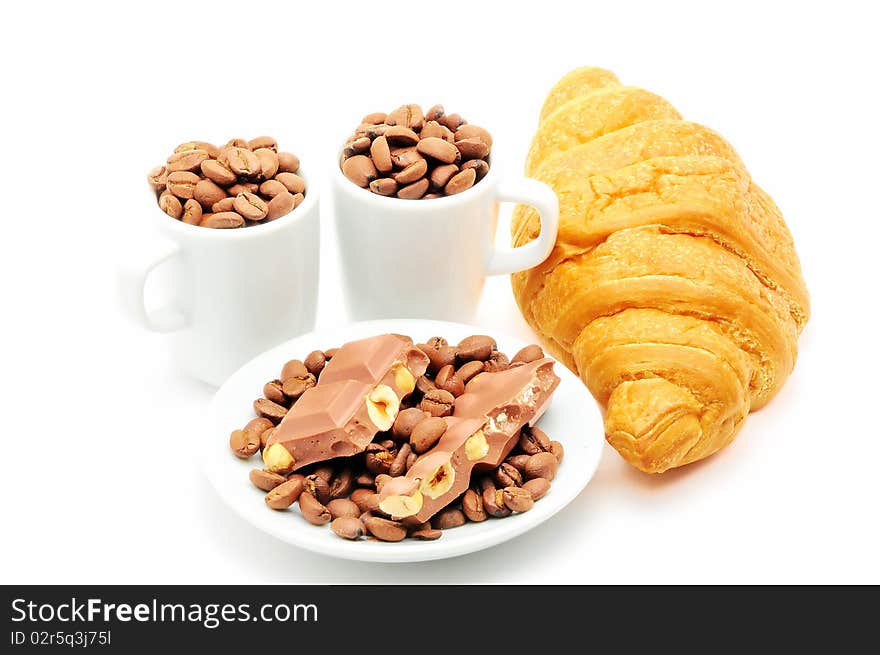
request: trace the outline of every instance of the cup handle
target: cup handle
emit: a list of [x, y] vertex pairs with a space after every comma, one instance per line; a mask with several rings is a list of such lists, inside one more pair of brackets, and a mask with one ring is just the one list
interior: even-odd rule
[[536, 239], [525, 245], [514, 248], [499, 248], [493, 246], [490, 252], [486, 269], [487, 275], [509, 274], [537, 266], [549, 256], [557, 237], [559, 219], [558, 199], [550, 187], [536, 180], [524, 178], [508, 182], [502, 179], [496, 190], [496, 197], [499, 202], [509, 201], [522, 203], [532, 206], [538, 211], [540, 222], [540, 234]]
[[170, 241], [163, 241], [160, 245], [139, 254], [133, 253], [120, 265], [117, 274], [117, 293], [120, 305], [128, 317], [153, 332], [172, 332], [185, 328], [188, 322], [182, 310], [172, 306], [167, 306], [152, 312], [147, 312], [144, 302], [145, 285], [152, 272], [161, 265], [181, 255], [179, 245]]

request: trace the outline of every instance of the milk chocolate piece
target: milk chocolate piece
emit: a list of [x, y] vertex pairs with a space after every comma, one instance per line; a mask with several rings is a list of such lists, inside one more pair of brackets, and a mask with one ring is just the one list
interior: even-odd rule
[[383, 484], [379, 490], [380, 509], [397, 518], [411, 517], [413, 522], [424, 522], [467, 490], [473, 472], [497, 467], [516, 445], [522, 426], [536, 422], [546, 409], [552, 394], [560, 381], [553, 371], [553, 360], [546, 358], [518, 367], [499, 372], [479, 374], [468, 383], [465, 394], [458, 398], [454, 415], [446, 418], [447, 430], [435, 446], [416, 460], [404, 478], [393, 478]]
[[380, 336], [348, 343], [341, 347], [322, 371], [317, 385], [307, 390], [292, 406], [266, 443], [263, 456], [267, 469], [277, 472], [287, 472], [336, 457], [351, 456], [363, 451], [378, 431], [389, 430], [399, 411], [400, 401], [414, 390], [415, 381], [427, 368], [428, 358], [406, 338], [393, 335]]
[[[354, 380], [373, 384], [380, 383], [389, 384], [393, 381], [399, 388], [412, 390], [415, 382], [426, 370], [429, 360], [421, 350], [415, 347], [411, 339], [401, 335], [386, 334], [347, 343], [339, 349], [321, 372], [318, 381], [319, 386], [343, 380]], [[411, 383], [405, 374], [405, 370], [409, 372], [413, 379]]]

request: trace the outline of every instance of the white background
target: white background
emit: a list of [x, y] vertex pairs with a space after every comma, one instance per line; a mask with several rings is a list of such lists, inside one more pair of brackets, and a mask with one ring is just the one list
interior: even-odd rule
[[[878, 182], [877, 17], [870, 3], [674, 3], [560, 3], [544, 0], [530, 3], [277, 3], [114, 3], [103, 7], [74, 3], [16, 3], [5, 8], [0, 37], [2, 69], [2, 299], [2, 433], [0, 583], [441, 582], [880, 582], [877, 472], [880, 455], [877, 336]], [[667, 97], [688, 119], [709, 124], [734, 143], [756, 179], [782, 207], [796, 241], [814, 304], [795, 373], [770, 406], [750, 418], [737, 441], [721, 454], [687, 469], [652, 478], [631, 469], [608, 446], [597, 475], [583, 494], [549, 523], [502, 547], [454, 560], [413, 565], [366, 565], [336, 561], [285, 546], [237, 519], [213, 497], [199, 469], [200, 434], [212, 389], [177, 374], [163, 339], [124, 322], [113, 301], [115, 263], [143, 241], [145, 217], [156, 209], [144, 201], [145, 173], [181, 141], [270, 134], [320, 171], [330, 169], [334, 148], [363, 114], [410, 102], [439, 103], [492, 130], [509, 171], [519, 172], [546, 91], [567, 69], [586, 64], [611, 68], [627, 84], [644, 86]], [[479, 321], [486, 328], [529, 338], [529, 330], [518, 314], [505, 278], [488, 283]], [[319, 329], [345, 321], [338, 298], [338, 264], [330, 221], [324, 221]]]

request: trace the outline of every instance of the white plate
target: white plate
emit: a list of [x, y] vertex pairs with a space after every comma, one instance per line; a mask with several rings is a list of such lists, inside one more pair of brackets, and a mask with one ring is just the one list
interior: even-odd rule
[[356, 323], [334, 332], [308, 334], [291, 340], [259, 355], [241, 368], [218, 390], [211, 404], [211, 414], [204, 452], [210, 454], [205, 466], [206, 474], [219, 495], [234, 511], [257, 528], [293, 545], [325, 555], [348, 559], [379, 562], [405, 562], [431, 560], [463, 555], [501, 543], [532, 529], [552, 516], [575, 498], [593, 477], [603, 446], [602, 418], [594, 400], [578, 378], [558, 362], [554, 369], [561, 379], [551, 404], [538, 424], [553, 438], [563, 443], [566, 455], [549, 492], [529, 512], [467, 525], [444, 532], [440, 540], [424, 542], [410, 539], [395, 543], [344, 540], [334, 535], [327, 526], [316, 527], [306, 522], [295, 506], [287, 511], [272, 511], [263, 502], [264, 493], [250, 483], [248, 475], [250, 469], [261, 464], [258, 455], [246, 461], [236, 458], [228, 448], [228, 434], [253, 418], [252, 401], [260, 395], [265, 382], [276, 377], [281, 366], [291, 358], [303, 359], [312, 350], [330, 348], [352, 340], [389, 332], [410, 335], [417, 343], [439, 334], [453, 343], [470, 334], [486, 333], [495, 337], [501, 350], [511, 356], [526, 344], [520, 340], [506, 337], [491, 330], [455, 323], [415, 320], [389, 320]]

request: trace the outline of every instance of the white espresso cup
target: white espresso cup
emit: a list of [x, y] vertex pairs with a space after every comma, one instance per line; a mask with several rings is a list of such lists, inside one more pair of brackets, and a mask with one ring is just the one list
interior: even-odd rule
[[[424, 200], [411, 200], [380, 196], [351, 182], [336, 165], [332, 173], [334, 210], [343, 270], [343, 282], [349, 315], [354, 320], [401, 317], [441, 319], [469, 323], [477, 310], [486, 276], [512, 273], [534, 267], [547, 259], [555, 243], [558, 227], [558, 200], [549, 187], [535, 180], [524, 178], [512, 180], [503, 179], [493, 164], [485, 177], [468, 190], [455, 195]], [[539, 237], [522, 247], [494, 247], [499, 203], [504, 201], [523, 203], [534, 207], [540, 215], [541, 228]]]
[[[211, 229], [185, 224], [168, 216], [159, 209], [154, 194], [148, 197], [150, 220], [160, 237], [158, 244], [136, 257], [121, 263], [118, 286], [121, 303], [126, 312], [150, 331], [171, 332], [175, 359], [182, 369], [200, 380], [218, 386], [235, 370], [258, 353], [284, 340], [313, 329], [316, 315], [319, 268], [319, 210], [317, 186], [308, 185], [304, 201], [290, 213], [266, 224], [234, 229]], [[167, 306], [155, 311], [146, 311], [144, 293], [148, 278], [160, 265], [168, 267], [173, 280]]]

